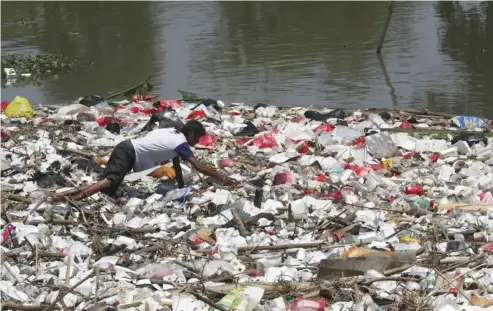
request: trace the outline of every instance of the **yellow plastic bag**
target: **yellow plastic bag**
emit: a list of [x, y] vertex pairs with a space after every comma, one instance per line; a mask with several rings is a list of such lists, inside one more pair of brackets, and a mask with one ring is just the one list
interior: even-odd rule
[[164, 176], [166, 176], [171, 179], [175, 179], [176, 177], [176, 173], [174, 169], [170, 167], [166, 166], [160, 166], [162, 167], [158, 168], [151, 173], [151, 176], [154, 178], [159, 179], [163, 177]]
[[34, 110], [27, 99], [23, 97], [19, 96], [16, 96], [9, 104], [5, 110], [4, 113], [7, 117], [12, 118], [20, 118], [24, 117], [27, 118], [32, 118], [34, 113]]

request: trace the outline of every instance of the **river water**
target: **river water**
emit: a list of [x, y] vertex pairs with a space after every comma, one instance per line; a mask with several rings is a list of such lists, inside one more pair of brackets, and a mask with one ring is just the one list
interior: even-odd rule
[[77, 58], [84, 64], [78, 72], [44, 80], [39, 86], [2, 87], [2, 99], [9, 99], [16, 95], [26, 96], [32, 103], [63, 104], [85, 95], [96, 94], [104, 96], [124, 89], [152, 75], [155, 87], [154, 92], [168, 99], [180, 97], [177, 88], [229, 102], [264, 103], [279, 105], [317, 105], [348, 108], [373, 107], [426, 109], [493, 118], [493, 2], [397, 2], [380, 59], [375, 51], [387, 12], [388, 2], [118, 2], [111, 1], [91, 2], [9, 2], [1, 1], [1, 53], [55, 53]]

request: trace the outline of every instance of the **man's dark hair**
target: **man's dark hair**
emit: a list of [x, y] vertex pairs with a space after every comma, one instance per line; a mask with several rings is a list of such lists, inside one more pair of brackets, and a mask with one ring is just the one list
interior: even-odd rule
[[189, 120], [183, 127], [181, 131], [186, 137], [190, 133], [194, 135], [194, 137], [198, 138], [202, 136], [206, 133], [205, 129], [201, 123], [199, 121], [195, 120]]

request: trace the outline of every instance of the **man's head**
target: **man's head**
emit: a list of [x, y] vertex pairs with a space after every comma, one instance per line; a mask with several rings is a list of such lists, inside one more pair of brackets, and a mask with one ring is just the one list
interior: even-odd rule
[[206, 133], [204, 128], [202, 124], [198, 121], [194, 120], [189, 120], [183, 127], [181, 131], [185, 136], [190, 146], [193, 146], [197, 144], [201, 136], [202, 137]]

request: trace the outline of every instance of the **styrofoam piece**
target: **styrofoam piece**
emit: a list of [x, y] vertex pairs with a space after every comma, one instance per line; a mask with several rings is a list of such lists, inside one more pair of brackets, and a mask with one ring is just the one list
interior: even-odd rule
[[397, 152], [397, 148], [388, 132], [382, 132], [367, 136], [366, 137], [366, 143], [368, 150], [373, 156], [382, 157], [392, 157]]
[[443, 165], [440, 169], [438, 179], [448, 182], [449, 181], [451, 176], [454, 172], [454, 170], [452, 167], [452, 166], [447, 165]]

